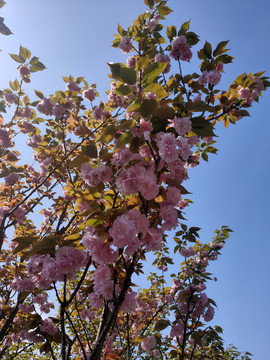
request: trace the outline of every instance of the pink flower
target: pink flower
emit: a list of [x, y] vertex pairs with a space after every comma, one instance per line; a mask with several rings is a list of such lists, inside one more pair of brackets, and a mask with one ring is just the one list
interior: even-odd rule
[[41, 140], [41, 137], [36, 135], [34, 135], [27, 141], [27, 145], [33, 148], [37, 148]]
[[47, 98], [43, 98], [39, 104], [37, 106], [37, 110], [43, 114], [47, 116], [49, 116], [53, 115], [53, 107], [54, 105], [50, 98], [49, 97]]
[[216, 85], [220, 82], [221, 76], [220, 72], [216, 70], [212, 70], [208, 72], [207, 79], [208, 83], [213, 84], [211, 85]]
[[126, 246], [131, 245], [133, 241], [138, 242], [138, 240], [136, 236], [138, 232], [136, 227], [133, 221], [128, 218], [125, 214], [116, 219], [113, 223], [113, 224], [109, 231], [110, 236], [113, 238], [113, 244], [119, 248], [122, 248]]
[[125, 195], [134, 194], [140, 192], [146, 200], [151, 200], [155, 198], [158, 194], [159, 190], [157, 183], [157, 179], [153, 169], [147, 169], [140, 165], [137, 164], [128, 168], [124, 168], [119, 174], [116, 180], [116, 184], [119, 190]]
[[192, 125], [192, 124], [189, 118], [188, 117], [182, 118], [175, 117], [174, 120], [174, 126], [177, 133], [181, 136], [182, 136], [191, 131]]
[[151, 19], [147, 24], [146, 26], [151, 30], [149, 31], [153, 31], [157, 26], [157, 21], [156, 23], [155, 19]]
[[159, 149], [159, 154], [162, 159], [166, 162], [169, 163], [173, 162], [178, 158], [177, 141], [174, 134], [170, 133], [166, 133], [160, 132], [156, 134], [156, 142]]
[[187, 160], [189, 156], [192, 156], [191, 146], [187, 138], [181, 137], [183, 138], [178, 139], [179, 148], [179, 152], [183, 160]]
[[149, 230], [143, 236], [142, 235], [141, 242], [145, 247], [147, 251], [157, 251], [161, 249], [162, 245], [162, 239], [163, 233], [161, 229], [155, 228], [149, 228]]
[[131, 41], [128, 37], [124, 36], [120, 42], [119, 45], [120, 50], [124, 53], [127, 54], [132, 50], [132, 45]]
[[102, 296], [108, 300], [112, 299], [113, 293], [114, 284], [111, 278], [111, 272], [108, 266], [106, 265], [101, 265], [96, 269], [95, 273], [95, 277], [94, 290], [97, 294], [101, 294]]
[[0, 129], [0, 145], [4, 148], [12, 147], [12, 144], [8, 131], [4, 129]]
[[189, 257], [194, 256], [196, 252], [193, 247], [189, 247], [188, 249], [182, 248], [180, 252], [181, 255], [185, 257]]
[[54, 336], [57, 332], [58, 328], [57, 327], [50, 319], [45, 319], [40, 327], [40, 331], [41, 331], [50, 335], [50, 336]]
[[13, 104], [17, 98], [17, 96], [15, 94], [7, 92], [7, 93], [4, 94], [4, 100], [9, 104]]
[[101, 165], [94, 168], [88, 163], [84, 163], [81, 167], [81, 176], [83, 180], [87, 185], [95, 187], [96, 186], [100, 183], [103, 183], [110, 182], [112, 178], [112, 173], [113, 175], [111, 168], [105, 165]]
[[211, 321], [213, 319], [215, 311], [213, 307], [210, 305], [208, 305], [208, 308], [206, 312], [203, 316], [203, 319], [207, 322]]
[[94, 88], [90, 88], [84, 91], [83, 92], [83, 97], [88, 100], [91, 101], [95, 100], [96, 96], [96, 90]]
[[224, 65], [223, 67], [223, 63], [218, 63], [216, 67], [216, 70], [220, 72], [221, 70], [222, 72]]
[[82, 239], [82, 242], [86, 249], [89, 250], [89, 253], [92, 257], [92, 259], [95, 263], [100, 264], [106, 264], [112, 262], [116, 260], [118, 256], [117, 252], [112, 250], [108, 242], [105, 243], [104, 239], [102, 236], [98, 236], [98, 235], [93, 227], [87, 225], [85, 233]]
[[21, 206], [16, 210], [15, 210], [13, 214], [15, 218], [19, 225], [20, 224], [21, 224], [25, 217], [25, 210], [23, 206]]
[[24, 120], [20, 122], [20, 126], [24, 127], [19, 129], [21, 130], [20, 131], [25, 134], [28, 133], [34, 132], [35, 128], [31, 123], [25, 120]]
[[66, 86], [67, 90], [70, 91], [75, 92], [79, 92], [81, 89], [77, 83], [73, 81], [72, 81], [66, 84]]
[[93, 308], [97, 310], [101, 308], [103, 305], [103, 300], [95, 293], [91, 293], [88, 297], [89, 303], [90, 301], [90, 306]]
[[193, 100], [193, 102], [201, 101], [201, 97], [202, 95], [200, 92]]
[[166, 194], [166, 202], [174, 206], [178, 205], [177, 204], [181, 199], [181, 195], [180, 190], [175, 187], [169, 187]]
[[174, 37], [171, 44], [172, 46], [171, 53], [170, 51], [170, 56], [174, 58], [175, 60], [179, 60], [180, 59], [184, 61], [189, 61], [192, 57], [192, 53], [189, 46], [187, 44], [187, 40], [185, 36], [183, 35], [182, 35], [178, 37]]
[[66, 110], [66, 109], [63, 105], [59, 104], [56, 104], [53, 109], [53, 113], [57, 118], [61, 119]]
[[154, 336], [153, 335], [149, 337], [148, 337], [143, 341], [141, 342], [141, 346], [142, 350], [146, 351], [147, 355], [152, 356], [152, 352], [151, 350], [156, 344], [156, 340]]
[[19, 181], [19, 176], [15, 173], [10, 173], [9, 175], [4, 178], [5, 182], [5, 186], [12, 186], [17, 182]]
[[164, 231], [173, 229], [177, 227], [178, 223], [177, 211], [175, 209], [173, 205], [168, 204], [164, 203], [160, 203], [160, 208], [159, 213], [161, 218], [165, 221], [162, 226], [162, 228]]
[[124, 164], [129, 162], [133, 160], [139, 159], [141, 158], [139, 154], [136, 154], [130, 151], [128, 148], [124, 147], [113, 154], [113, 157], [111, 161], [112, 165], [116, 166], [117, 167], [122, 167]]
[[128, 57], [126, 61], [128, 67], [135, 68], [136, 64], [136, 59], [133, 57]]
[[242, 99], [248, 99], [250, 96], [250, 91], [248, 87], [244, 88], [240, 86], [237, 89], [239, 98]]
[[126, 313], [133, 313], [136, 308], [136, 292], [132, 291], [128, 293], [126, 293], [125, 298], [125, 299], [121, 305], [120, 310]]
[[30, 70], [28, 66], [24, 65], [22, 65], [21, 67], [20, 65], [19, 72], [20, 76], [22, 77], [29, 76], [30, 74]]

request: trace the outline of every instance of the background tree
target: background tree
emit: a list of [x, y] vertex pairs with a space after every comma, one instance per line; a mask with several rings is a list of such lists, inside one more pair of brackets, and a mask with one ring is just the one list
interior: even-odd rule
[[[222, 330], [204, 327], [200, 320], [210, 321], [214, 314], [213, 302], [203, 291], [209, 275], [206, 270], [209, 260], [215, 260], [230, 230], [225, 227], [216, 232], [216, 239], [209, 245], [202, 245], [197, 240], [199, 228], [182, 225], [182, 230], [176, 233], [175, 251], [186, 258], [179, 273], [173, 276], [174, 285], [166, 284], [164, 275], [151, 274], [152, 288], [137, 297], [132, 287], [132, 274], [142, 272], [142, 264], [148, 251], [156, 251], [155, 265], [164, 271], [171, 260], [164, 232], [176, 228], [178, 219], [183, 220], [182, 210], [187, 204], [185, 197], [187, 191], [181, 184], [187, 177], [187, 166], [193, 167], [209, 153], [215, 153], [213, 128], [219, 120], [226, 126], [249, 114], [247, 110], [269, 84], [262, 73], [242, 75], [230, 87], [228, 92], [216, 90], [225, 64], [233, 59], [226, 52], [227, 41], [221, 43], [213, 50], [207, 41], [197, 55], [202, 62], [200, 74], [186, 75], [182, 73], [181, 63], [192, 58], [191, 47], [197, 44], [198, 36], [189, 30], [189, 22], [184, 23], [179, 30], [173, 26], [167, 28], [168, 45], [160, 32], [162, 28], [161, 21], [170, 11], [165, 2], [149, 3], [150, 11], [141, 15], [127, 31], [120, 26], [113, 45], [128, 53], [135, 49], [135, 56], [127, 60], [127, 66], [120, 63], [110, 63], [112, 82], [107, 101], [94, 105], [98, 95], [95, 85], [90, 86], [83, 78], [64, 77], [67, 89], [46, 97], [39, 91], [35, 91], [39, 101], [32, 102], [22, 90], [22, 84], [30, 82], [30, 73], [44, 69], [44, 65], [25, 48], [21, 47], [18, 55], [10, 54], [18, 62], [21, 79], [10, 83], [10, 88], [2, 92], [3, 113], [7, 106], [15, 104], [15, 113], [10, 122], [4, 122], [1, 135], [4, 183], [2, 193], [2, 242], [8, 229], [14, 229], [13, 248], [2, 251], [4, 284], [3, 293], [3, 323], [1, 334], [4, 340], [2, 356], [13, 356], [31, 343], [52, 358], [87, 358], [92, 359], [125, 356], [192, 358], [225, 356], [219, 334]], [[16, 165], [19, 153], [13, 149], [12, 139], [18, 134], [15, 125], [24, 133], [29, 135], [28, 145], [34, 149], [34, 157], [40, 167]], [[54, 290], [60, 306], [58, 317], [44, 319], [39, 313], [47, 314], [53, 305], [48, 300], [47, 291]], [[38, 229], [30, 215], [43, 204], [44, 221]], [[179, 65], [178, 73], [169, 76], [171, 58]], [[170, 330], [170, 337], [163, 340], [165, 327]], [[91, 109], [86, 109], [85, 100], [91, 101]], [[170, 318], [169, 311], [174, 311], [174, 319]], [[11, 340], [21, 346], [10, 346]], [[140, 323], [136, 324], [140, 310]]]

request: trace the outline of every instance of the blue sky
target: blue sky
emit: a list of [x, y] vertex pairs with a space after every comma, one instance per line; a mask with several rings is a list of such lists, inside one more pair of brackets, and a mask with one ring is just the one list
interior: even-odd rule
[[[218, 131], [218, 155], [209, 156], [209, 163], [204, 163], [190, 171], [190, 180], [185, 185], [192, 194], [193, 205], [188, 209], [186, 215], [190, 225], [202, 227], [201, 240], [210, 241], [214, 230], [224, 224], [230, 226], [234, 231], [221, 257], [211, 268], [219, 281], [209, 286], [208, 294], [216, 301], [218, 308], [214, 322], [224, 327], [224, 337], [227, 343], [233, 343], [240, 349], [249, 351], [254, 354], [254, 360], [266, 360], [269, 352], [269, 328], [270, 314], [269, 305], [270, 287], [269, 236], [270, 194], [269, 188], [270, 180], [270, 144], [269, 140], [270, 124], [268, 106], [270, 99], [269, 93], [264, 95], [259, 104], [255, 104], [251, 111], [251, 117], [242, 119], [236, 126], [230, 126], [227, 130], [220, 125]], [[117, 50], [110, 47], [118, 22], [125, 28], [146, 8], [142, 0], [100, 0], [99, 2], [90, 0], [40, 0], [8, 1], [6, 6], [0, 12], [15, 35], [7, 37], [1, 36], [0, 49], [0, 63], [1, 69], [0, 88], [8, 87], [8, 80], [14, 80], [17, 75], [16, 64], [9, 58], [8, 53], [17, 53], [20, 44], [30, 49], [33, 55], [38, 56], [47, 67], [45, 71], [32, 76], [31, 89], [35, 88], [48, 95], [64, 87], [63, 75], [85, 76], [89, 83], [97, 83], [98, 90], [103, 98], [109, 83], [107, 61], [124, 62], [126, 57]], [[231, 55], [235, 57], [233, 64], [227, 65], [220, 88], [226, 88], [240, 73], [267, 70], [270, 77], [270, 24], [269, 20], [270, 4], [268, 0], [229, 0], [225, 1], [203, 0], [172, 0], [167, 3], [175, 11], [168, 16], [166, 25], [179, 25], [191, 18], [191, 30], [201, 36], [201, 47], [206, 39], [214, 45], [223, 40], [230, 40]], [[192, 66], [184, 64], [183, 71], [194, 71], [197, 61], [191, 60]]]

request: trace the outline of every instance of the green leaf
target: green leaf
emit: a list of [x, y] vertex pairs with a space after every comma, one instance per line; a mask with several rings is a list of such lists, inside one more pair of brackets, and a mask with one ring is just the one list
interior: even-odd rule
[[140, 109], [139, 111], [142, 116], [143, 117], [145, 118], [153, 114], [153, 113], [158, 107], [158, 101], [155, 99], [147, 99], [145, 100], [144, 100], [140, 107]]
[[170, 325], [170, 321], [168, 320], [162, 319], [158, 321], [155, 326], [154, 330], [157, 331], [161, 331], [165, 329]]
[[[12, 33], [8, 27], [4, 24], [4, 18], [2, 17], [0, 17], [0, 33], [4, 35], [8, 35], [12, 34]], [[4, 5], [3, 3], [2, 7]]]
[[112, 76], [113, 78], [128, 84], [133, 85], [136, 83], [136, 71], [132, 68], [130, 68], [125, 65], [121, 63], [108, 63], [109, 66], [111, 70]]
[[161, 3], [161, 4], [157, 6], [158, 11], [160, 15], [164, 16], [170, 14], [172, 11], [168, 6], [164, 5]]
[[203, 101], [197, 101], [195, 102], [189, 102], [187, 105], [187, 109], [192, 112], [196, 112], [207, 111], [212, 112], [214, 109], [214, 107], [210, 105], [209, 105]]
[[204, 49], [200, 49], [197, 53], [199, 59], [204, 60], [207, 58], [206, 53], [205, 55]]
[[167, 65], [167, 63], [156, 62], [147, 66], [144, 71], [143, 78], [143, 86], [145, 87], [151, 84], [165, 69]]
[[115, 93], [122, 96], [127, 96], [133, 94], [133, 89], [130, 87], [125, 85], [121, 85], [119, 86], [115, 89]]
[[123, 119], [117, 127], [117, 130], [125, 130], [129, 129], [135, 125], [136, 124], [135, 120], [132, 119], [128, 120], [124, 119], [124, 121]]
[[141, 100], [140, 98], [136, 98], [136, 100], [128, 107], [127, 112], [138, 112], [140, 108], [141, 104]]
[[217, 57], [217, 61], [220, 62], [225, 63], [223, 64], [231, 63], [234, 58], [235, 57], [230, 56], [226, 54], [222, 54], [224, 55], [221, 55]]
[[26, 61], [18, 55], [14, 54], [9, 54], [13, 60], [19, 63], [23, 63]]
[[223, 41], [219, 43], [215, 49], [213, 53], [214, 58], [215, 57], [224, 53], [230, 49], [226, 49], [226, 45], [227, 45], [229, 41]]
[[178, 34], [178, 35], [182, 35], [184, 34], [189, 30], [190, 24], [191, 19], [187, 21], [188, 22], [183, 23]]
[[0, 8], [2, 8], [6, 3], [4, 0], [0, 0]]
[[139, 70], [140, 70], [149, 64], [151, 61], [148, 57], [144, 56], [145, 57], [141, 57], [136, 63], [136, 69]]
[[38, 239], [38, 237], [28, 236], [30, 237], [24, 236], [26, 237], [18, 237], [14, 239], [13, 240], [13, 241], [18, 243], [18, 244], [13, 253], [16, 254], [29, 247]]
[[122, 134], [121, 135], [118, 140], [117, 143], [117, 147], [122, 147], [122, 146], [127, 144], [130, 143], [133, 138], [133, 136], [130, 132], [126, 132]]
[[165, 89], [160, 85], [156, 83], [153, 83], [144, 88], [145, 91], [148, 92], [152, 92], [156, 94], [158, 99], [160, 99], [168, 97], [169, 95]]
[[171, 27], [167, 27], [167, 31], [166, 32], [167, 36], [171, 42], [172, 40], [177, 34], [177, 30], [175, 26], [169, 26]]
[[207, 58], [211, 59], [212, 55], [212, 47], [210, 43], [206, 41], [203, 49], [204, 52], [207, 57]]
[[96, 145], [94, 141], [89, 141], [87, 144], [83, 145], [82, 146], [82, 152], [85, 156], [86, 155], [91, 158], [97, 158], [97, 156], [98, 154]]
[[28, 49], [23, 47], [20, 44], [20, 47], [19, 56], [24, 59], [25, 62], [28, 58], [29, 60], [31, 56], [31, 52]]
[[35, 90], [35, 94], [41, 99], [45, 98], [44, 97], [43, 93], [41, 91]]
[[203, 118], [199, 117], [196, 117], [191, 119], [192, 123], [192, 131], [197, 135], [202, 137], [213, 136], [215, 135], [213, 131], [213, 127], [212, 127], [211, 123]]
[[197, 44], [199, 41], [199, 36], [193, 32], [188, 32], [184, 35], [186, 36], [188, 45], [192, 46]]
[[154, 0], [144, 0], [144, 2], [148, 7], [149, 5], [150, 9], [152, 9], [154, 5], [155, 1], [154, 3]]

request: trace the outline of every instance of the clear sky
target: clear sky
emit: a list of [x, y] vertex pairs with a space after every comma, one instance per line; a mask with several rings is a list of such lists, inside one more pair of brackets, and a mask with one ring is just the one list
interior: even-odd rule
[[[250, 118], [245, 118], [227, 130], [220, 125], [218, 132], [218, 155], [209, 156], [209, 163], [204, 163], [190, 172], [190, 180], [185, 185], [192, 194], [191, 197], [194, 203], [188, 210], [186, 215], [190, 225], [202, 227], [201, 240], [209, 241], [215, 229], [223, 224], [231, 227], [234, 231], [221, 257], [211, 268], [219, 280], [209, 287], [208, 295], [214, 299], [218, 306], [214, 323], [224, 327], [224, 337], [227, 343], [233, 343], [240, 349], [249, 351], [254, 354], [254, 360], [269, 360], [270, 284], [270, 263], [269, 259], [270, 247], [269, 235], [270, 221], [270, 162], [269, 158], [270, 148], [269, 136], [270, 124], [268, 105], [270, 101], [270, 93], [264, 95], [260, 103], [253, 106]], [[107, 61], [124, 62], [126, 57], [117, 50], [110, 47], [118, 22], [125, 28], [146, 8], [142, 0], [79, 0], [75, 1], [67, 0], [6, 0], [7, 4], [0, 12], [14, 34], [8, 37], [0, 36], [0, 66], [1, 70], [0, 88], [8, 87], [8, 80], [13, 80], [17, 76], [16, 65], [7, 54], [18, 52], [20, 44], [30, 49], [47, 66], [47, 70], [32, 76], [31, 89], [35, 88], [48, 95], [64, 86], [62, 75], [85, 76], [89, 84], [96, 83], [98, 90], [103, 98], [109, 83]], [[231, 55], [236, 57], [233, 63], [225, 67], [225, 74], [219, 88], [224, 88], [240, 74], [244, 72], [255, 72], [265, 70], [270, 77], [270, 20], [270, 0], [215, 0], [169, 0], [168, 5], [175, 11], [168, 17], [167, 24], [179, 26], [191, 17], [191, 30], [200, 35], [201, 41], [197, 46], [203, 46], [205, 39], [214, 45], [223, 40], [230, 40]], [[183, 71], [196, 70], [185, 65]]]

